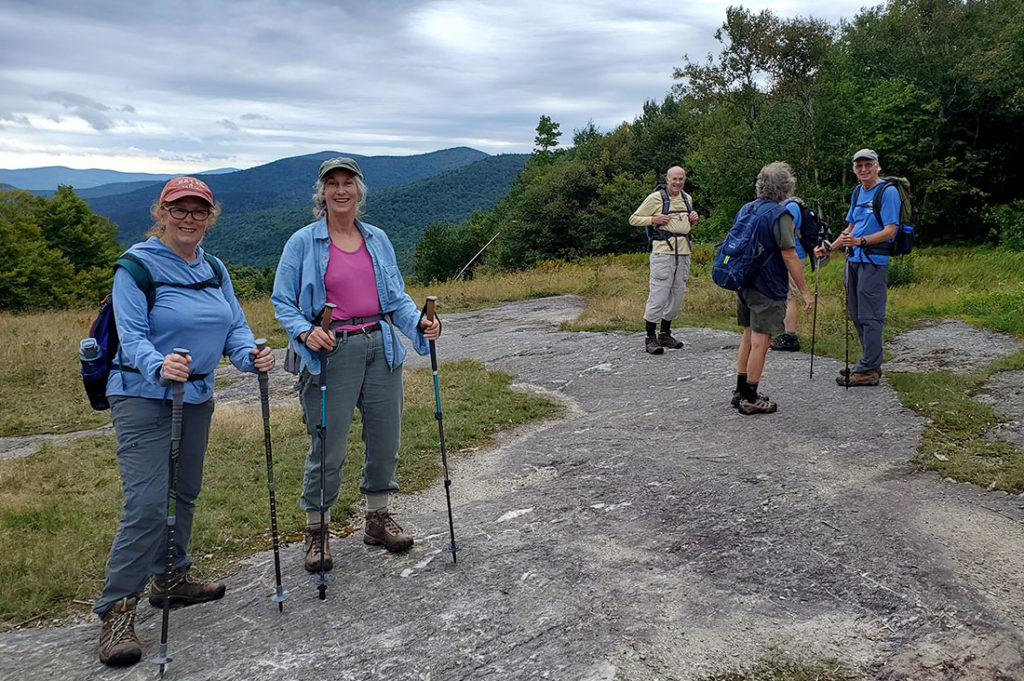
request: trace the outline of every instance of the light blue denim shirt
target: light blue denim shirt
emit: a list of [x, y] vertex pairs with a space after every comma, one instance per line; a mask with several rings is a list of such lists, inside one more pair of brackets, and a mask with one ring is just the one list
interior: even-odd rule
[[[319, 353], [313, 352], [298, 340], [298, 336], [312, 328], [326, 301], [325, 276], [329, 258], [330, 239], [325, 218], [294, 232], [286, 244], [277, 268], [272, 299], [276, 317], [291, 340], [291, 346], [301, 359], [300, 370], [305, 367], [312, 374], [320, 374]], [[425, 356], [429, 351], [429, 343], [419, 329], [420, 311], [405, 290], [404, 280], [397, 265], [394, 249], [386, 234], [377, 227], [357, 220], [356, 225], [362, 234], [372, 261], [381, 312], [390, 316], [380, 322], [385, 356], [392, 370], [403, 363], [406, 350], [388, 319], [411, 340], [417, 353]]]
[[[215, 370], [222, 356], [226, 356], [240, 371], [255, 372], [254, 358], [249, 351], [255, 347], [254, 337], [234, 293], [232, 283], [223, 262], [217, 260], [221, 273], [221, 286], [197, 290], [170, 286], [156, 286], [153, 309], [148, 308], [146, 293], [140, 289], [131, 275], [121, 267], [115, 271], [112, 293], [115, 318], [120, 342], [120, 363], [139, 372], [118, 370], [116, 361], [108, 379], [106, 395], [169, 399], [172, 390], [161, 374], [164, 357], [176, 347], [188, 348], [192, 359], [189, 370], [193, 375], [206, 374], [206, 379], [186, 382], [184, 402], [198, 405], [213, 397]], [[195, 260], [188, 263], [155, 236], [136, 244], [128, 250], [144, 263], [154, 281], [194, 284], [212, 279], [215, 273], [199, 246]]]

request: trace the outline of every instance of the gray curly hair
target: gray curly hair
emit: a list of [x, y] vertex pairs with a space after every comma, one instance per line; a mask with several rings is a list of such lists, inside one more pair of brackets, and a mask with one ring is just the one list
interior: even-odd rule
[[[312, 197], [314, 203], [313, 210], [313, 215], [318, 220], [326, 216], [326, 203], [324, 191], [325, 187], [324, 178], [319, 178], [314, 186], [314, 193]], [[357, 217], [361, 217], [364, 213], [364, 206], [368, 190], [367, 186], [361, 177], [353, 173], [352, 176], [356, 182], [359, 198], [357, 208]]]
[[781, 202], [791, 197], [795, 191], [796, 179], [790, 166], [784, 162], [773, 162], [763, 167], [758, 175], [755, 187], [757, 197], [774, 201]]

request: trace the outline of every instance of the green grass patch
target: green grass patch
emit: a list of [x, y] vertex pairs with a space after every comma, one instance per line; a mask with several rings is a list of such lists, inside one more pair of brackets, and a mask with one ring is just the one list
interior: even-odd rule
[[[60, 615], [75, 607], [71, 601], [95, 599], [102, 586], [105, 561], [118, 523], [123, 497], [115, 456], [116, 440], [113, 436], [91, 436], [57, 447], [46, 447], [32, 456], [0, 463], [0, 599], [0, 625], [9, 626], [39, 615]], [[203, 573], [219, 573], [232, 569], [232, 559], [271, 547], [263, 424], [259, 409], [222, 404], [215, 414], [205, 464], [203, 490], [198, 501], [190, 551]], [[510, 391], [508, 374], [487, 371], [478, 363], [465, 361], [443, 365], [440, 376], [446, 441], [450, 456], [460, 456], [458, 450], [487, 444], [494, 432], [558, 413], [560, 407], [546, 400]], [[432, 377], [427, 369], [406, 372], [406, 403], [398, 477], [404, 493], [423, 489], [439, 476], [441, 467]], [[298, 507], [305, 457], [310, 443], [297, 402], [295, 407], [275, 408], [271, 416], [279, 529], [282, 536], [297, 539], [305, 525], [305, 515]], [[339, 502], [331, 512], [336, 526], [342, 526], [352, 511], [361, 509], [358, 484], [363, 455], [358, 419], [352, 429]]]

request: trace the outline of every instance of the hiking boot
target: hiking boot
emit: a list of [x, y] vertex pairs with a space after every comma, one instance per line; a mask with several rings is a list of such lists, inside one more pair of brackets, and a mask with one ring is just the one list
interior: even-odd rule
[[390, 514], [387, 509], [383, 508], [371, 513], [367, 513], [365, 517], [364, 538], [364, 543], [370, 545], [383, 545], [390, 552], [401, 552], [407, 550], [413, 545], [414, 541], [411, 535], [406, 534]]
[[[844, 377], [849, 376], [851, 370], [844, 368], [839, 371], [839, 376]], [[883, 372], [880, 368], [873, 371], [877, 372], [879, 379], [883, 373]]]
[[657, 355], [663, 354], [664, 349], [656, 338], [652, 336], [647, 336], [645, 346], [645, 351], [650, 354]]
[[675, 349], [681, 349], [684, 344], [672, 336], [670, 332], [661, 332], [658, 336], [658, 344], [664, 348]]
[[796, 333], [790, 333], [786, 332], [773, 338], [770, 346], [772, 350], [779, 351], [799, 351], [801, 348], [799, 339]]
[[854, 372], [848, 377], [842, 375], [836, 378], [837, 385], [844, 387], [877, 386], [881, 375], [881, 370], [873, 370], [866, 372]]
[[141, 658], [142, 652], [139, 641], [134, 629], [138, 597], [126, 597], [116, 601], [113, 605], [103, 616], [99, 652], [100, 662], [112, 667], [122, 667], [136, 664]]
[[154, 607], [162, 608], [166, 599], [170, 601], [170, 608], [177, 608], [220, 599], [225, 595], [225, 585], [215, 582], [204, 582], [192, 580], [190, 573], [191, 566], [171, 574], [170, 579], [165, 580], [162, 576], [153, 580], [150, 585], [149, 603]]
[[324, 544], [324, 554], [321, 560], [320, 549], [321, 526], [307, 526], [305, 540], [305, 552], [304, 567], [307, 572], [326, 572], [333, 569], [333, 559], [330, 552], [329, 542], [330, 532], [327, 528], [323, 538]]
[[774, 413], [777, 409], [777, 404], [769, 400], [767, 396], [759, 393], [755, 401], [751, 401], [746, 398], [741, 398], [738, 407], [739, 412], [744, 415], [749, 415], [761, 413]]

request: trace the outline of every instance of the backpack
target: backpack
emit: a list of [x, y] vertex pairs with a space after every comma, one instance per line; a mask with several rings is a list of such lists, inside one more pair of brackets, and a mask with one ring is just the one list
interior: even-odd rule
[[[685, 236], [692, 251], [692, 244], [689, 234], [683, 235], [676, 234], [652, 224], [646, 227], [646, 232], [648, 247], [648, 251], [652, 250], [654, 240], [667, 240], [673, 237], [681, 236]], [[660, 183], [653, 190], [659, 192], [662, 200], [662, 215], [669, 215], [673, 213], [670, 208], [671, 198], [668, 193], [666, 184], [662, 183]], [[687, 214], [693, 210], [683, 191], [680, 195], [682, 197], [685, 205]]]
[[[112, 294], [108, 294], [103, 301], [89, 331], [89, 336], [81, 341], [80, 348], [81, 371], [84, 385], [91, 406], [96, 410], [109, 409], [110, 405], [105, 393], [109, 375], [112, 369], [137, 373], [139, 369], [121, 365], [119, 353], [119, 340], [114, 313]], [[156, 287], [163, 286], [199, 290], [210, 287], [220, 288], [223, 274], [221, 268], [212, 256], [204, 252], [204, 257], [214, 270], [214, 276], [206, 281], [188, 284], [154, 281], [147, 267], [138, 257], [126, 251], [115, 263], [114, 270], [121, 267], [130, 273], [140, 290], [146, 293], [148, 310], [152, 310], [156, 297]]]
[[791, 199], [783, 205], [797, 204], [800, 211], [800, 230], [799, 237], [800, 243], [806, 253], [810, 255], [824, 241], [831, 241], [831, 233], [827, 223], [820, 219], [816, 212], [807, 205]]
[[[869, 255], [905, 255], [911, 253], [913, 247], [914, 227], [914, 212], [910, 196], [910, 183], [905, 177], [881, 177], [881, 186], [874, 196], [872, 202], [872, 210], [880, 226], [885, 227], [881, 215], [882, 196], [887, 186], [896, 186], [899, 195], [900, 203], [899, 223], [895, 237], [891, 241], [869, 246], [866, 250]], [[857, 185], [853, 195], [853, 204], [855, 205], [862, 187]]]
[[764, 236], [771, 228], [774, 223], [785, 210], [785, 206], [763, 199], [758, 199], [743, 206], [737, 215], [733, 224], [724, 240], [717, 246], [712, 268], [712, 278], [715, 284], [728, 290], [736, 291], [743, 287], [752, 285], [762, 270], [768, 257], [775, 251], [764, 245]]

